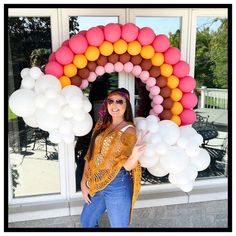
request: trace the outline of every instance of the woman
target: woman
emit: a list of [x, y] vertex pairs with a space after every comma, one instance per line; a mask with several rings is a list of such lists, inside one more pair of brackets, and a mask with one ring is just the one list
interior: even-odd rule
[[134, 125], [129, 93], [126, 89], [122, 88], [111, 91], [104, 102], [103, 107], [99, 113], [100, 119], [95, 126], [91, 140], [89, 149], [85, 157], [85, 166], [83, 176], [81, 182], [81, 188], [85, 204], [81, 216], [81, 223], [83, 227], [98, 227], [98, 221], [102, 214], [107, 210], [107, 212], [111, 227], [128, 227], [131, 217], [131, 213], [138, 195], [140, 189], [141, 175], [141, 168], [138, 161], [144, 150], [145, 146], [143, 142], [144, 135], [140, 135], [137, 140]]

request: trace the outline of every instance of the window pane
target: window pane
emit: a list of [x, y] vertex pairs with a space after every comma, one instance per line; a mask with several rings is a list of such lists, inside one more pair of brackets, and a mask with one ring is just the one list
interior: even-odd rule
[[[88, 87], [83, 91], [89, 98], [92, 105], [92, 109], [90, 114], [93, 119], [94, 123], [98, 120], [98, 112], [105, 98], [110, 91], [118, 87], [118, 72], [114, 72], [110, 74], [106, 73], [102, 76], [98, 76], [94, 82], [90, 83]], [[71, 36], [78, 33], [78, 32], [83, 30], [87, 30], [92, 27], [100, 25], [104, 26], [109, 23], [118, 23], [118, 17], [106, 17], [102, 16], [96, 17], [81, 17], [73, 16], [69, 17], [70, 35]], [[91, 136], [91, 132], [85, 136], [77, 138], [75, 148], [75, 169], [76, 187], [76, 191], [80, 191], [80, 182], [83, 174], [84, 164], [84, 157], [87, 151]]]
[[[9, 150], [12, 179], [13, 197], [19, 197], [46, 194], [56, 193], [60, 192], [59, 171], [59, 164], [57, 146], [48, 141], [48, 133], [38, 129], [27, 126], [24, 122], [22, 118], [15, 115], [9, 109], [8, 118]], [[51, 25], [49, 17], [9, 17], [8, 24], [9, 28], [8, 37], [9, 46], [8, 50], [9, 60], [8, 64], [9, 68], [8, 84], [9, 90], [8, 92], [9, 96], [16, 90], [20, 88], [21, 80], [20, 73], [23, 68], [37, 66], [43, 69], [51, 52]]]
[[199, 132], [204, 136], [204, 148], [211, 154], [211, 163], [209, 168], [199, 173], [199, 178], [208, 177], [227, 176], [227, 172], [228, 126], [227, 120], [228, 112], [228, 50], [227, 52], [228, 44], [228, 21], [226, 18], [212, 17], [197, 17], [196, 53], [195, 54], [195, 77], [197, 81], [197, 88], [195, 91], [198, 97], [199, 101], [198, 105], [195, 110], [198, 116], [198, 121], [194, 125]]

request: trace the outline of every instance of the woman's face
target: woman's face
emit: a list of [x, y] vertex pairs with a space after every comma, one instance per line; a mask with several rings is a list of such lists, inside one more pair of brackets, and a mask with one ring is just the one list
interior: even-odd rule
[[110, 95], [108, 99], [107, 100], [107, 105], [108, 111], [111, 116], [115, 118], [122, 117], [123, 119], [126, 108], [126, 99], [123, 97], [117, 94], [113, 94], [115, 95]]

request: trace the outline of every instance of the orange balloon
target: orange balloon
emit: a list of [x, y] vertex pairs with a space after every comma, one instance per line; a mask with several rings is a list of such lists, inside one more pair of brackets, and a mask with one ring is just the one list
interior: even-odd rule
[[174, 102], [172, 106], [171, 111], [173, 115], [180, 115], [178, 114], [182, 113], [183, 109], [183, 107], [181, 103], [179, 102]]
[[161, 66], [164, 62], [164, 55], [161, 53], [155, 53], [151, 59], [152, 64], [155, 66]]
[[100, 52], [98, 48], [94, 46], [90, 46], [92, 45], [88, 46], [87, 51], [86, 49], [85, 55], [87, 59], [87, 60], [92, 61], [96, 61], [98, 58], [100, 54]]
[[128, 44], [128, 48], [127, 50], [129, 54], [133, 56], [138, 55], [141, 51], [142, 47], [140, 43], [137, 41], [133, 41], [129, 43]]
[[171, 121], [175, 122], [179, 127], [181, 124], [181, 120], [179, 116], [175, 115], [174, 114], [171, 118]]
[[66, 76], [64, 75], [60, 77], [59, 80], [61, 84], [62, 88], [66, 86], [71, 85], [71, 80]]
[[113, 52], [113, 44], [107, 41], [104, 41], [99, 47], [100, 53], [105, 56], [108, 56], [112, 54]]
[[179, 82], [179, 78], [173, 75], [171, 75], [171, 76], [167, 78], [167, 86], [172, 89], [176, 88], [178, 86]]
[[160, 67], [161, 75], [166, 76], [164, 77], [169, 77], [173, 72], [173, 67], [171, 65], [167, 64], [162, 64]]
[[178, 101], [182, 98], [183, 94], [181, 90], [179, 88], [175, 88], [171, 90], [171, 95], [170, 96], [173, 101]]
[[65, 66], [64, 67], [64, 75], [68, 77], [72, 77], [76, 75], [77, 73], [77, 69], [75, 65], [73, 64], [69, 64]]
[[114, 47], [114, 52], [118, 54], [122, 54], [126, 52], [127, 50], [127, 42], [122, 39], [117, 40], [113, 45]]
[[144, 59], [150, 59], [154, 56], [155, 52], [154, 48], [150, 45], [146, 45], [142, 47], [140, 54]]
[[73, 63], [77, 68], [81, 69], [86, 67], [88, 62], [86, 57], [85, 56], [80, 54], [80, 55], [78, 54], [74, 56]]

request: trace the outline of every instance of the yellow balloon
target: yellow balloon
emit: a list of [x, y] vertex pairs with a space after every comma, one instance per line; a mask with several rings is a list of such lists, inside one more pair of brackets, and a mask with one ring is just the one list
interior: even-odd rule
[[141, 51], [142, 47], [140, 43], [137, 41], [133, 41], [129, 43], [128, 44], [128, 48], [127, 50], [129, 54], [133, 56], [138, 55]]
[[180, 115], [178, 114], [182, 113], [183, 109], [183, 107], [181, 103], [179, 102], [174, 102], [172, 106], [171, 111], [173, 115]]
[[155, 66], [161, 66], [164, 62], [164, 55], [161, 53], [155, 53], [153, 57], [151, 59], [152, 64]]
[[166, 76], [164, 77], [169, 77], [173, 72], [173, 67], [171, 65], [167, 64], [162, 64], [160, 67], [161, 75]]
[[87, 51], [86, 49], [85, 55], [87, 59], [87, 60], [92, 61], [96, 61], [98, 58], [100, 54], [100, 52], [98, 48], [94, 46], [90, 46], [92, 45], [88, 46]]
[[154, 56], [155, 52], [154, 48], [150, 45], [146, 45], [142, 47], [140, 54], [144, 59], [150, 59]]
[[179, 116], [175, 115], [173, 115], [171, 119], [171, 121], [175, 122], [179, 127], [181, 124], [181, 120]]
[[175, 88], [171, 90], [171, 95], [170, 96], [172, 100], [177, 102], [178, 101], [182, 98], [183, 94], [181, 90], [179, 88]]
[[77, 73], [77, 69], [75, 65], [73, 64], [69, 64], [65, 66], [64, 67], [64, 75], [68, 77], [72, 77], [76, 75]]
[[122, 54], [126, 52], [127, 50], [127, 42], [125, 40], [121, 39], [119, 39], [119, 40], [115, 42], [113, 46], [114, 48], [115, 53], [120, 54]]
[[105, 56], [108, 56], [112, 54], [113, 52], [113, 47], [112, 43], [108, 42], [109, 41], [104, 41], [99, 47], [100, 53]]
[[171, 75], [171, 76], [167, 78], [167, 86], [172, 89], [176, 88], [179, 84], [179, 78], [173, 75]]
[[63, 75], [64, 76], [62, 76], [59, 78], [62, 88], [66, 86], [71, 85], [71, 81], [68, 77]]
[[81, 69], [86, 67], [87, 63], [87, 58], [83, 55], [75, 55], [73, 60], [73, 64], [78, 68]]

